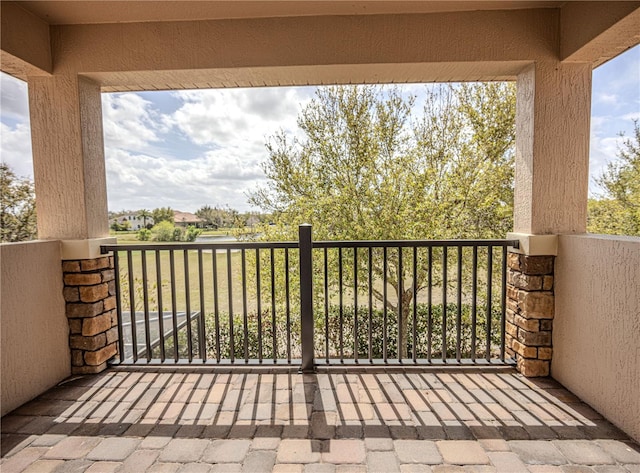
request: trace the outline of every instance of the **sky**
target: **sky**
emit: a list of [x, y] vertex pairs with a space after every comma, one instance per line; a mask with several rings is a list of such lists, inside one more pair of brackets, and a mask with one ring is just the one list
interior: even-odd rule
[[[258, 186], [267, 184], [261, 165], [268, 157], [264, 141], [280, 130], [296, 134], [296, 116], [313, 97], [316, 87], [282, 87], [273, 88], [198, 90], [102, 94], [108, 201], [110, 211], [148, 209], [168, 206], [176, 210], [193, 212], [204, 205], [229, 206], [241, 211], [253, 210], [247, 201], [247, 194]], [[603, 194], [595, 180], [615, 157], [621, 141], [620, 133], [633, 134], [633, 119], [640, 119], [640, 44], [594, 70], [593, 77], [590, 158], [590, 195], [595, 196]], [[25, 83], [1, 72], [0, 81], [0, 156], [19, 176], [33, 178], [31, 150], [27, 90]], [[405, 92], [419, 95], [416, 104], [420, 106], [424, 85], [404, 85]]]

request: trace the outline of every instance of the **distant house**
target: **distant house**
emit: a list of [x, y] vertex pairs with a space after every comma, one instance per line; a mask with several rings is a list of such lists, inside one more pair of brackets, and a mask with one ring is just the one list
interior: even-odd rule
[[[109, 220], [109, 226], [111, 226], [115, 223], [123, 224], [128, 221], [131, 230], [139, 230], [145, 227], [145, 219], [139, 217], [137, 213], [134, 212], [123, 215]], [[146, 225], [149, 226], [154, 224], [154, 219], [150, 216], [146, 218]]]
[[174, 211], [174, 225], [183, 227], [194, 226], [198, 228], [204, 228], [205, 221], [192, 213], [179, 211]]

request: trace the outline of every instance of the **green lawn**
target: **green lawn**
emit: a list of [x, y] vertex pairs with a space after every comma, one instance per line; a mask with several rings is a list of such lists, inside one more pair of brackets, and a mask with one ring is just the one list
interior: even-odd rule
[[[174, 254], [174, 270], [172, 278], [170, 263], [170, 255], [168, 251], [160, 251], [160, 275], [162, 283], [162, 289], [161, 293], [163, 309], [170, 310], [172, 306], [172, 279], [174, 283], [176, 306], [179, 311], [186, 310], [187, 294], [191, 304], [191, 310], [200, 310], [200, 283], [198, 253], [193, 251], [188, 252], [188, 271], [185, 271], [184, 251], [176, 250]], [[212, 251], [202, 251], [204, 310], [211, 313], [214, 308], [213, 273]], [[218, 253], [216, 257], [218, 285], [218, 301], [220, 310], [227, 311], [229, 302], [227, 253]], [[153, 312], [158, 309], [157, 266], [155, 252], [147, 250], [146, 255], [147, 288], [150, 308]], [[241, 252], [231, 252], [232, 295], [231, 300], [234, 308], [242, 308], [242, 291], [240, 279]], [[137, 310], [143, 310], [143, 273], [142, 256], [140, 251], [133, 251], [132, 256], [133, 273], [135, 281], [134, 301]], [[120, 256], [121, 278], [123, 285], [128, 284], [128, 265], [125, 254]], [[129, 298], [126, 294], [124, 298], [125, 310]], [[188, 292], [185, 284], [187, 276], [189, 283]], [[123, 292], [128, 291], [127, 287], [123, 287]]]

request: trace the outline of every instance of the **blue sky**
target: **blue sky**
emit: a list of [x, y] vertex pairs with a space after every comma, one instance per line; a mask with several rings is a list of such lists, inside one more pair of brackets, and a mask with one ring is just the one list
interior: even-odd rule
[[[265, 140], [280, 129], [295, 133], [297, 115], [314, 94], [315, 87], [232, 89], [103, 94], [103, 109], [109, 210], [135, 209], [168, 206], [178, 210], [193, 211], [204, 205], [228, 205], [241, 211], [250, 210], [245, 193], [266, 182], [260, 164], [266, 160]], [[590, 158], [590, 193], [595, 196], [601, 192], [594, 180], [614, 158], [621, 140], [619, 133], [632, 134], [634, 119], [640, 119], [640, 45], [632, 49], [594, 70], [593, 81]], [[20, 176], [33, 177], [26, 84], [3, 73], [0, 78], [0, 155]], [[418, 94], [418, 105], [424, 85], [405, 85], [406, 93]]]

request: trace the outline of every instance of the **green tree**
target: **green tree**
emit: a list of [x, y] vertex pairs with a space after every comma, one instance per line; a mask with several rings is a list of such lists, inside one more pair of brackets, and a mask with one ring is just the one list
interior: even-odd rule
[[34, 185], [30, 180], [18, 178], [6, 163], [0, 163], [0, 232], [2, 242], [16, 242], [35, 239], [37, 235], [35, 197]]
[[192, 225], [189, 225], [184, 233], [183, 237], [184, 241], [189, 242], [194, 242], [202, 233], [202, 229], [199, 229]]
[[137, 239], [141, 241], [148, 241], [151, 239], [152, 233], [150, 229], [144, 228], [138, 231], [137, 235]]
[[169, 207], [160, 207], [162, 208], [157, 208], [152, 211], [152, 215], [154, 222], [154, 226], [162, 222], [166, 221], [172, 224], [174, 223], [174, 211]]
[[206, 227], [212, 227], [216, 229], [220, 227], [220, 222], [218, 216], [217, 208], [214, 208], [208, 205], [205, 205], [196, 211], [194, 214], [203, 220]]
[[[439, 87], [428, 90], [421, 117], [412, 116], [415, 98], [403, 96], [398, 89], [385, 90], [374, 86], [343, 86], [319, 89], [297, 119], [302, 138], [292, 137], [281, 131], [267, 142], [268, 159], [264, 166], [269, 185], [251, 194], [249, 201], [272, 215], [275, 225], [262, 227], [261, 232], [265, 239], [294, 239], [298, 224], [311, 223], [314, 227], [314, 239], [359, 240], [446, 238], [479, 238], [502, 237], [512, 226], [514, 145], [515, 141], [515, 88], [510, 84], [491, 83]], [[413, 283], [399, 284], [400, 279], [408, 281], [407, 267], [400, 275], [397, 254], [389, 256], [389, 283], [395, 291], [394, 300], [403, 300], [402, 329], [406, 334], [409, 307], [414, 291]], [[418, 293], [426, 287], [426, 270], [421, 270], [416, 280]], [[377, 254], [372, 268], [379, 277], [383, 270], [381, 257]], [[375, 297], [382, 301], [383, 295], [374, 290]], [[397, 310], [397, 306], [387, 300], [390, 309]]]
[[151, 218], [154, 215], [150, 211], [146, 209], [142, 209], [137, 213], [138, 218], [142, 218], [143, 220], [143, 226], [146, 230], [147, 228], [147, 219]]
[[131, 225], [129, 221], [125, 220], [121, 222], [115, 221], [112, 223], [110, 228], [114, 231], [118, 232], [119, 231], [130, 231], [131, 229]]
[[206, 226], [217, 228], [229, 228], [235, 225], [239, 214], [238, 211], [229, 207], [212, 207], [208, 205], [202, 207], [195, 212], [197, 216], [205, 221]]
[[590, 199], [589, 204], [588, 231], [596, 233], [640, 235], [640, 124], [639, 120], [634, 120], [634, 131], [631, 137], [625, 138], [617, 153], [618, 159], [608, 164], [607, 168], [596, 181], [605, 191], [605, 197], [601, 199]]
[[174, 229], [177, 227], [174, 227], [173, 223], [166, 221], [162, 221], [152, 227], [151, 232], [153, 236], [153, 240], [163, 242], [167, 242], [174, 241]]

